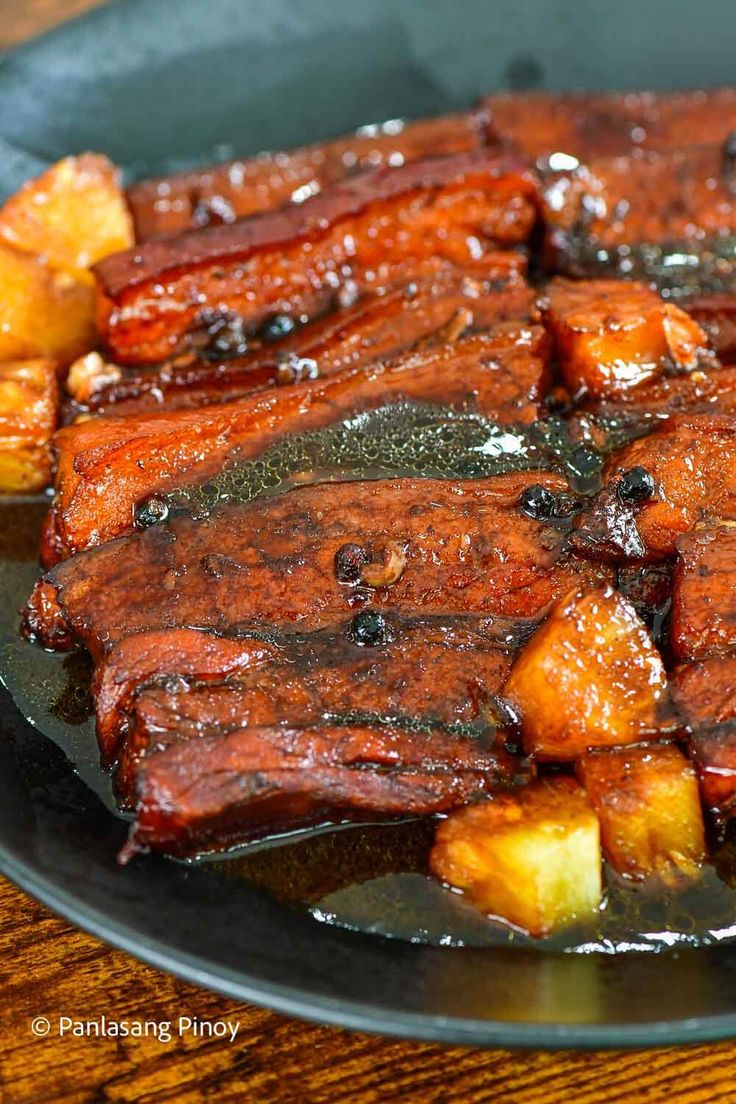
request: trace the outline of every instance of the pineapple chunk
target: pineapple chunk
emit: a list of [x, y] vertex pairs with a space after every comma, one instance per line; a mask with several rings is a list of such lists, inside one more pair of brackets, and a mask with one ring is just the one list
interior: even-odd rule
[[96, 344], [93, 289], [79, 282], [67, 274], [53, 271], [36, 258], [0, 245], [0, 361], [41, 357], [52, 359], [64, 367]]
[[51, 456], [50, 439], [56, 427], [58, 409], [58, 391], [55, 363], [46, 359], [0, 364], [0, 492], [26, 492], [42, 489], [51, 479]]
[[613, 397], [659, 375], [670, 366], [684, 371], [707, 366], [715, 362], [702, 328], [681, 309], [667, 303], [645, 285], [628, 281], [600, 280], [577, 282], [559, 278], [551, 282], [546, 300], [542, 305], [543, 316], [554, 337], [561, 374], [575, 396], [587, 395], [597, 399]]
[[670, 885], [697, 877], [706, 856], [703, 820], [695, 771], [683, 753], [675, 745], [653, 744], [621, 749], [596, 751], [585, 756], [578, 762], [578, 774], [600, 819], [602, 843], [607, 860], [617, 873], [626, 878], [643, 880], [655, 875]]
[[434, 874], [450, 886], [462, 889], [481, 910], [536, 936], [546, 936], [576, 921], [590, 919], [600, 906], [602, 888], [601, 859], [598, 819], [583, 789], [572, 779], [562, 776], [538, 781], [515, 792], [500, 793], [491, 800], [466, 807], [441, 822], [429, 861]]
[[6, 441], [0, 438], [0, 494], [27, 494], [42, 490], [51, 482], [52, 469], [50, 449], [46, 447], [36, 447]]
[[526, 753], [540, 760], [573, 761], [590, 748], [635, 743], [657, 729], [658, 704], [666, 691], [666, 677], [663, 661], [632, 605], [618, 592], [609, 587], [600, 590], [574, 593], [557, 603], [545, 624], [538, 630], [516, 660], [503, 693], [520, 716]]
[[64, 158], [37, 178], [28, 182], [6, 202], [0, 211], [0, 238], [16, 249], [37, 256], [51, 267], [92, 285], [91, 265], [111, 253], [133, 245], [132, 223], [116, 168], [105, 156], [87, 153]]

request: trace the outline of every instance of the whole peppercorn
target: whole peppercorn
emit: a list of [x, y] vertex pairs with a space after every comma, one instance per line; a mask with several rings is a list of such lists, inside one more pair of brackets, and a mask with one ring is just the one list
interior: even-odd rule
[[388, 625], [382, 614], [370, 609], [366, 609], [355, 615], [350, 624], [347, 634], [356, 645], [372, 647], [388, 643], [393, 639]]
[[555, 496], [551, 491], [539, 484], [534, 484], [525, 488], [519, 498], [519, 509], [528, 516], [536, 520], [546, 520], [551, 518], [555, 515], [556, 501]]
[[635, 466], [624, 473], [618, 484], [617, 490], [618, 496], [622, 502], [629, 504], [637, 504], [652, 498], [655, 492], [655, 480], [649, 471], [642, 466]]
[[337, 550], [334, 559], [334, 570], [337, 581], [343, 584], [355, 585], [360, 581], [363, 567], [368, 563], [370, 558], [366, 550], [358, 544], [352, 543], [346, 543]]
[[152, 493], [138, 501], [135, 505], [133, 511], [135, 529], [144, 529], [166, 520], [169, 513], [169, 504], [164, 496]]
[[296, 326], [296, 322], [291, 316], [284, 314], [277, 314], [272, 316], [264, 323], [261, 329], [261, 335], [264, 341], [271, 342], [277, 341], [287, 336], [292, 333]]

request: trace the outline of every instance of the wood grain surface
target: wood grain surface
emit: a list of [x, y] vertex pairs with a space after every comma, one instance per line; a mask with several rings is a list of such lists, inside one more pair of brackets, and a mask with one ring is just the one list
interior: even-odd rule
[[[393, 1041], [296, 1022], [250, 1006], [239, 1005], [173, 979], [80, 933], [0, 878], [0, 1104], [230, 1104], [482, 1104], [716, 1104], [736, 1102], [736, 1045], [582, 1054], [467, 1050]], [[235, 1041], [173, 1034], [170, 1043], [154, 1038], [82, 1038], [58, 1034], [59, 1017], [98, 1021], [103, 1015], [115, 1020], [176, 1022], [180, 1015], [208, 1023], [228, 1020], [240, 1024]], [[0, 0], [0, 47], [8, 46], [95, 5], [95, 0]], [[30, 1024], [40, 1015], [49, 1019], [52, 1032], [46, 1037], [35, 1037]]]
[[[603, 1104], [670, 1104], [712, 1104], [736, 1101], [736, 1047], [730, 1045], [650, 1051], [578, 1054], [468, 1050], [394, 1041], [301, 1023], [214, 996], [157, 972], [73, 929], [7, 883], [0, 881], [0, 1099], [3, 1104], [144, 1104], [391, 1104]], [[103, 1015], [115, 1020], [175, 1020], [181, 1015], [204, 1021], [235, 1020], [240, 1026], [235, 1042], [174, 1036], [169, 1043], [153, 1039], [80, 1038], [58, 1034], [59, 1016], [95, 1021]], [[48, 1038], [35, 1037], [30, 1025], [37, 1016], [47, 1016], [53, 1028]]]

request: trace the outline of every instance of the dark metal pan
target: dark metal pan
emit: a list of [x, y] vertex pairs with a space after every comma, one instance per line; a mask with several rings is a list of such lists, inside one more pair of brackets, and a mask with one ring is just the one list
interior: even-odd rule
[[[0, 192], [8, 192], [46, 163], [69, 152], [99, 148], [124, 165], [131, 176], [207, 160], [231, 150], [242, 154], [329, 137], [371, 120], [427, 114], [470, 104], [481, 92], [497, 88], [707, 87], [732, 80], [736, 9], [721, 0], [653, 0], [646, 6], [623, 0], [613, 7], [601, 0], [502, 0], [456, 4], [409, 0], [374, 0], [370, 5], [324, 0], [127, 0], [100, 10], [2, 58], [0, 66]], [[248, 884], [207, 870], [149, 856], [121, 870], [113, 860], [127, 829], [73, 769], [63, 752], [26, 721], [7, 694], [0, 697], [0, 867], [7, 876], [74, 923], [164, 969], [237, 998], [261, 1003], [286, 1013], [377, 1032], [467, 1044], [588, 1047], [690, 1042], [736, 1035], [736, 946], [653, 954], [569, 955], [515, 948], [447, 948], [412, 945], [321, 925]], [[0, 509], [0, 536], [10, 557], [22, 510]], [[21, 589], [2, 598], [10, 607], [22, 604]]]

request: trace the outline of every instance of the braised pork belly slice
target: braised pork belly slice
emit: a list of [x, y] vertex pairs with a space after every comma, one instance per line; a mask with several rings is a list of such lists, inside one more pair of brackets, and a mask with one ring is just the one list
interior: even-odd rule
[[119, 750], [121, 738], [128, 732], [130, 719], [139, 690], [174, 677], [183, 688], [193, 681], [200, 687], [209, 682], [218, 683], [252, 669], [279, 662], [282, 649], [269, 639], [252, 635], [236, 636], [222, 636], [196, 629], [183, 628], [134, 633], [124, 639], [105, 656], [95, 670], [92, 688], [95, 706], [97, 736], [104, 765], [110, 766]]
[[[137, 764], [144, 754], [211, 732], [284, 723], [314, 726], [331, 717], [334, 724], [354, 723], [423, 725], [455, 729], [469, 727], [484, 735], [488, 746], [500, 746], [502, 740], [496, 730], [505, 718], [497, 697], [511, 666], [510, 654], [494, 642], [495, 626], [477, 618], [388, 618], [382, 640], [370, 646], [358, 643], [349, 628], [289, 639], [281, 636], [274, 661], [260, 669], [248, 663], [238, 667], [227, 680], [216, 684], [184, 677], [176, 660], [171, 667], [171, 675], [142, 684], [126, 705], [131, 720], [120, 753], [116, 778], [118, 797], [125, 802], [132, 795]], [[115, 653], [138, 639], [129, 636], [102, 666], [121, 668]], [[118, 732], [127, 719], [118, 712]], [[240, 645], [255, 652], [256, 642]], [[232, 650], [233, 640], [222, 640]], [[216, 650], [208, 647], [209, 660]]]
[[129, 842], [120, 857], [123, 862], [142, 849], [184, 855], [225, 848], [258, 835], [328, 821], [415, 816], [449, 812], [483, 795], [516, 775], [516, 763], [511, 756], [486, 749], [478, 740], [437, 730], [412, 730], [403, 727], [323, 724], [312, 727], [285, 725], [247, 727], [181, 742], [144, 758], [139, 766], [136, 785], [136, 815]]
[[730, 654], [684, 665], [674, 671], [671, 681], [671, 690], [688, 738], [689, 749], [698, 777], [703, 804], [722, 820], [730, 819], [736, 811], [736, 656]]
[[502, 424], [529, 423], [537, 417], [548, 377], [549, 341], [542, 327], [503, 323], [491, 330], [399, 355], [396, 359], [344, 369], [326, 379], [286, 387], [229, 404], [204, 409], [126, 419], [93, 419], [61, 430], [54, 439], [58, 455], [55, 508], [55, 534], [67, 554], [114, 538], [133, 529], [136, 504], [151, 494], [171, 491], [216, 475], [226, 463], [261, 455], [272, 443], [288, 434], [315, 430], [366, 410], [408, 399], [453, 406], [472, 406]]
[[706, 370], [699, 369], [680, 375], [665, 376], [640, 385], [636, 388], [619, 394], [615, 399], [584, 403], [584, 409], [588, 412], [607, 419], [640, 415], [652, 423], [678, 414], [699, 413], [736, 414], [736, 367], [728, 366]]
[[190, 228], [230, 222], [255, 213], [276, 208], [290, 201], [297, 202], [356, 172], [383, 167], [396, 167], [425, 157], [458, 153], [479, 148], [486, 140], [485, 114], [468, 112], [409, 122], [398, 120], [363, 127], [354, 133], [329, 141], [287, 151], [265, 152], [249, 158], [236, 160], [135, 183], [128, 189], [127, 198], [133, 216], [137, 242]]
[[703, 659], [711, 655], [728, 653], [736, 648], [736, 528], [715, 526], [702, 529], [679, 538], [677, 542], [678, 560], [674, 578], [670, 631], [670, 644], [674, 658], [681, 662]]
[[546, 172], [542, 184], [543, 213], [546, 229], [546, 261], [553, 271], [576, 277], [601, 276], [642, 279], [675, 297], [731, 291], [734, 286], [736, 207], [733, 203], [732, 168], [720, 144], [666, 152], [641, 152], [613, 158], [593, 158], [571, 170]]
[[629, 154], [634, 148], [675, 153], [684, 146], [703, 144], [722, 145], [736, 128], [736, 90], [722, 89], [663, 92], [641, 91], [626, 92], [506, 93], [485, 97], [480, 104], [490, 117], [489, 133], [493, 139], [508, 143], [529, 157], [544, 161], [556, 154], [580, 161], [593, 157], [614, 157]]
[[[523, 279], [524, 257], [507, 253], [509, 268], [504, 277], [493, 281], [474, 279], [450, 267], [435, 278], [379, 296], [364, 298], [354, 305], [283, 333], [279, 318], [242, 358], [202, 360], [190, 356], [161, 366], [125, 369], [115, 365], [113, 379], [101, 360], [97, 377], [82, 378], [66, 414], [67, 422], [83, 411], [129, 416], [164, 410], [169, 411], [237, 400], [256, 390], [321, 377], [380, 358], [394, 356], [433, 336], [438, 343], [453, 325], [456, 331], [483, 330], [505, 321], [532, 322], [535, 293]], [[288, 318], [282, 328], [289, 330]]]
[[736, 519], [736, 419], [731, 415], [703, 415], [674, 416], [649, 435], [631, 443], [614, 455], [604, 469], [602, 489], [588, 512], [579, 517], [573, 541], [576, 548], [592, 556], [630, 561], [655, 561], [675, 554], [677, 538], [708, 517]]
[[685, 301], [683, 305], [692, 318], [700, 325], [706, 334], [721, 363], [725, 365], [736, 365], [736, 297], [726, 294], [716, 295], [697, 295]]
[[[352, 611], [359, 617], [368, 612], [476, 614], [534, 618], [575, 585], [590, 586], [606, 581], [612, 573], [606, 567], [565, 553], [570, 518], [564, 523], [529, 516], [537, 497], [569, 496], [566, 480], [556, 474], [535, 472], [460, 481], [413, 478], [308, 485], [279, 495], [217, 510], [205, 520], [176, 516], [129, 537], [77, 555], [58, 565], [41, 580], [28, 605], [25, 630], [44, 644], [66, 624], [96, 659], [132, 631], [193, 626], [224, 631], [249, 622], [275, 623], [309, 631], [341, 621]], [[354, 564], [356, 557], [362, 567], [356, 578]]]
[[197, 347], [221, 348], [224, 340], [233, 356], [244, 350], [248, 335], [276, 314], [306, 321], [324, 312], [347, 295], [350, 300], [369, 291], [373, 294], [440, 271], [450, 262], [481, 278], [494, 275], [496, 251], [526, 242], [536, 221], [536, 184], [520, 162], [512, 156], [470, 153], [442, 158], [430, 158], [394, 169], [361, 174], [301, 204], [235, 222], [153, 241], [105, 259], [94, 268], [98, 281], [98, 323], [110, 357], [119, 363], [154, 362]]
[[682, 373], [716, 366], [717, 362], [708, 345], [706, 334], [683, 310], [665, 302], [649, 288], [640, 283], [610, 280], [572, 281], [556, 277], [550, 284], [541, 303], [543, 320], [552, 333], [561, 377], [574, 397], [614, 398], [666, 373]]

